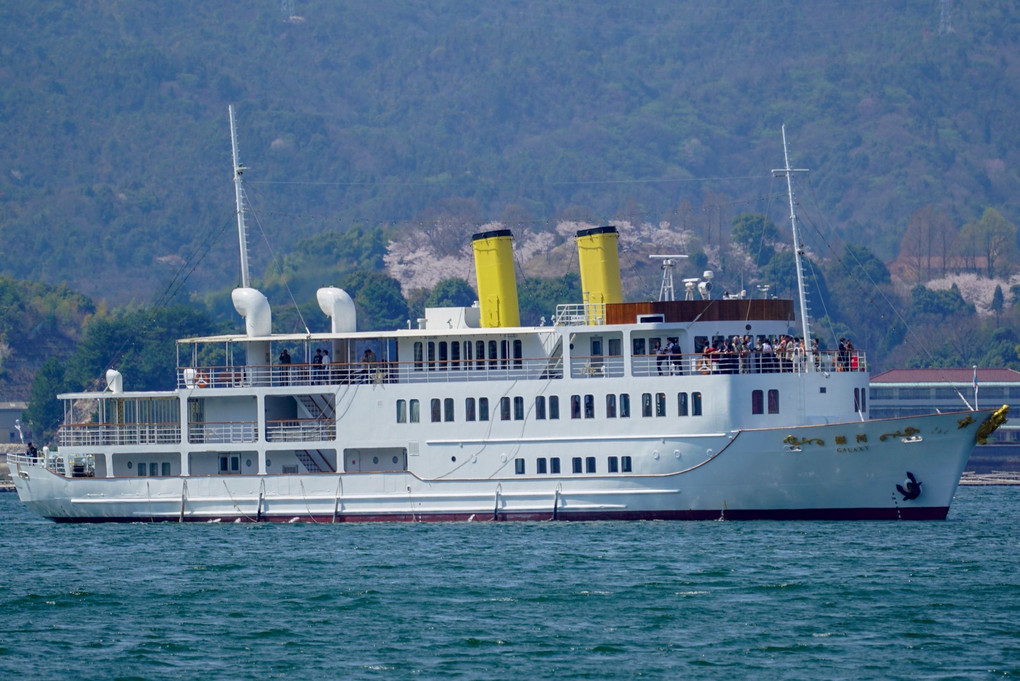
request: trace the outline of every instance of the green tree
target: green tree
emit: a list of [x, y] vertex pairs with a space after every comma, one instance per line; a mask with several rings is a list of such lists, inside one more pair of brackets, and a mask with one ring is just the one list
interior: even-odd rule
[[743, 247], [755, 262], [760, 266], [769, 262], [774, 254], [774, 246], [781, 238], [780, 232], [775, 225], [767, 216], [760, 214], [745, 212], [737, 215], [732, 221], [731, 234], [734, 241]]
[[358, 330], [391, 330], [405, 327], [408, 314], [407, 302], [403, 296], [398, 282], [384, 273], [361, 270], [349, 274], [343, 281], [343, 287], [353, 299], [358, 313]]
[[425, 301], [425, 307], [464, 307], [471, 306], [478, 297], [468, 282], [460, 278], [452, 278], [438, 282], [427, 297]]
[[35, 375], [31, 388], [31, 395], [28, 408], [24, 413], [25, 422], [30, 428], [37, 443], [50, 442], [63, 417], [61, 404], [56, 395], [68, 389], [65, 376], [64, 363], [56, 357], [49, 357]]
[[996, 326], [998, 326], [1000, 313], [1002, 312], [1004, 305], [1004, 297], [1001, 285], [997, 285], [994, 291], [992, 300], [990, 306], [991, 311], [995, 314]]

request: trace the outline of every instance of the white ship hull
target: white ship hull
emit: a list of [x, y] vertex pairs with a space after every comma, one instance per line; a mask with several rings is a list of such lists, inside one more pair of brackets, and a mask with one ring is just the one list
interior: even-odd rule
[[[59, 522], [147, 521], [324, 522], [465, 520], [472, 521], [646, 519], [944, 519], [981, 424], [990, 412], [966, 412], [913, 418], [737, 432], [733, 437], [696, 438], [703, 455], [690, 456], [690, 440], [663, 438], [653, 443], [655, 460], [668, 462], [669, 472], [649, 475], [611, 476], [531, 476], [502, 479], [423, 479], [409, 472], [135, 478], [69, 478], [15, 456], [12, 474], [21, 499], [38, 514]], [[904, 484], [909, 471], [921, 484], [921, 494], [910, 500], [896, 488]], [[591, 443], [556, 443], [557, 452], [591, 451]]]

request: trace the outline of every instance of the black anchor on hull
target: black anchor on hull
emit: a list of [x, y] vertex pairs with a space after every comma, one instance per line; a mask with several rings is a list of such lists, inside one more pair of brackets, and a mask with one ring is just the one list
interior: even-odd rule
[[905, 481], [903, 486], [897, 483], [896, 488], [903, 496], [903, 501], [916, 499], [920, 495], [922, 483], [918, 482], [912, 473], [908, 471], [907, 474], [907, 480]]

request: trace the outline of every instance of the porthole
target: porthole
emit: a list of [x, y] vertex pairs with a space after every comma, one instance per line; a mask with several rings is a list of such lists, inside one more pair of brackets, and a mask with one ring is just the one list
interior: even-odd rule
[[676, 459], [680, 459], [681, 455], [680, 451], [679, 449], [675, 449], [674, 452], [673, 452]]
[[379, 459], [378, 456], [374, 456], [373, 459], [373, 464], [377, 464], [379, 463]]
[[399, 461], [397, 456], [393, 456], [392, 458], [392, 462], [395, 464], [398, 464], [398, 460]]
[[246, 467], [250, 467], [252, 466], [252, 462], [251, 459], [247, 459], [246, 462]]
[[500, 456], [500, 459], [502, 463], [505, 463], [507, 461], [507, 457], [506, 453], [502, 453]]
[[659, 454], [658, 450], [654, 450], [652, 454], [653, 459], [658, 460], [660, 455]]
[[134, 464], [130, 461], [127, 462], [127, 467], [129, 470], [132, 469], [133, 465]]
[[456, 462], [456, 456], [451, 456], [451, 460], [452, 462]]
[[266, 464], [267, 470], [271, 465], [271, 459], [266, 458]]

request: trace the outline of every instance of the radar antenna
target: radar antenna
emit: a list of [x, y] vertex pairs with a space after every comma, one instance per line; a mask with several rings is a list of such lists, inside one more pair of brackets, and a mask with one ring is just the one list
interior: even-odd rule
[[659, 295], [659, 301], [675, 301], [675, 294], [673, 274], [673, 269], [676, 260], [682, 259], [686, 259], [688, 255], [672, 254], [668, 255], [654, 254], [648, 258], [661, 260], [662, 277]]
[[241, 276], [241, 288], [249, 288], [249, 274], [247, 240], [247, 230], [245, 222], [245, 211], [243, 195], [242, 176], [245, 167], [239, 163], [233, 104], [229, 105], [228, 109], [229, 115], [236, 200], [237, 217], [240, 252]]

